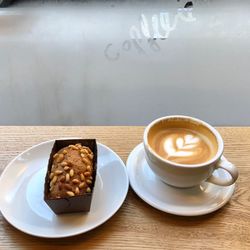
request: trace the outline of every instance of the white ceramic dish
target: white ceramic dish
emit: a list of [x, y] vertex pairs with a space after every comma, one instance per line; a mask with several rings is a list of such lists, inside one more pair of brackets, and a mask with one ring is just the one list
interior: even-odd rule
[[51, 238], [58, 238], [71, 236], [86, 232], [97, 227], [106, 221], [119, 209], [126, 197], [128, 191], [129, 183], [127, 172], [124, 163], [116, 153], [106, 146], [98, 143], [98, 166], [96, 182], [90, 212], [86, 213], [80, 213], [59, 215], [55, 215], [43, 200], [44, 182], [48, 159], [54, 140], [51, 140], [37, 145], [23, 152], [10, 162], [3, 172], [0, 178], [0, 210], [8, 222], [18, 229], [24, 232], [35, 236]]
[[[142, 143], [135, 147], [134, 149], [130, 154], [127, 161], [127, 168], [130, 181], [130, 184], [139, 197], [152, 206], [162, 211], [176, 215], [189, 216], [196, 216], [210, 213], [220, 208], [228, 202], [234, 192], [235, 184], [225, 187], [218, 186], [213, 184], [204, 182], [202, 185], [192, 188], [184, 188], [186, 189], [172, 187], [164, 183], [159, 179], [157, 178], [148, 165], [145, 158], [143, 145]], [[225, 171], [217, 170], [216, 174], [221, 177], [226, 174]]]

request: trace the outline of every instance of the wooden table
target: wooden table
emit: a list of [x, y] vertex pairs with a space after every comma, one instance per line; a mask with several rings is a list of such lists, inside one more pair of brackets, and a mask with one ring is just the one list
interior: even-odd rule
[[[122, 207], [111, 219], [101, 226], [87, 233], [74, 237], [62, 239], [45, 239], [29, 236], [19, 231], [6, 222], [0, 212], [0, 249], [68, 249], [72, 250], [79, 249], [198, 249], [250, 249], [250, 127], [230, 127], [226, 128], [217, 128], [225, 140], [225, 156], [238, 166], [240, 174], [236, 187], [236, 191], [228, 204], [221, 209], [211, 214], [197, 217], [183, 217], [171, 215], [157, 210], [146, 204], [130, 189], [127, 197]], [[0, 173], [4, 169], [8, 162], [19, 153], [33, 145], [50, 139], [62, 137], [93, 137], [115, 150], [125, 162], [129, 153], [142, 139], [143, 127], [0, 127]]]

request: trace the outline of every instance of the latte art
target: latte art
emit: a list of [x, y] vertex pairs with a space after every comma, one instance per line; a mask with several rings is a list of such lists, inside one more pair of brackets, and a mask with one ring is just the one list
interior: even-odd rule
[[205, 162], [212, 158], [214, 154], [213, 146], [209, 144], [211, 144], [208, 138], [203, 135], [198, 133], [198, 132], [187, 129], [179, 128], [171, 128], [169, 129], [161, 130], [154, 136], [153, 147], [157, 154], [166, 159], [177, 163], [184, 164], [197, 164]]

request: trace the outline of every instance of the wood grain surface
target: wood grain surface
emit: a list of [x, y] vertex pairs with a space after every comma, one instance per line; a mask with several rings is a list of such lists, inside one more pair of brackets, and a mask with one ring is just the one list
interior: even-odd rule
[[[201, 249], [209, 250], [214, 249], [250, 249], [250, 131], [249, 127], [220, 127], [218, 129], [224, 139], [225, 145], [225, 156], [238, 167], [240, 175], [236, 185], [236, 191], [228, 204], [219, 210], [211, 214], [197, 217], [184, 217], [171, 215], [157, 210], [146, 204], [130, 189], [127, 197], [123, 205], [111, 219], [101, 226], [87, 233], [73, 237], [61, 239], [45, 239], [27, 235], [17, 230], [6, 221], [0, 213], [0, 249], [86, 249]], [[51, 139], [65, 137], [92, 137], [105, 144], [117, 152], [125, 162], [129, 153], [136, 145], [142, 141], [143, 127], [0, 127], [0, 174], [14, 156], [33, 145]]]

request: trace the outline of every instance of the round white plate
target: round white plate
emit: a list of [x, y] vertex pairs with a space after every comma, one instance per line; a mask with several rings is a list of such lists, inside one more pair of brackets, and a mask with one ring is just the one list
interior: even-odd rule
[[[130, 154], [127, 161], [127, 168], [131, 186], [140, 198], [152, 206], [162, 211], [176, 215], [189, 216], [195, 216], [210, 213], [220, 208], [227, 203], [227, 202], [231, 197], [235, 188], [235, 184], [227, 187], [220, 187], [206, 182], [198, 187], [184, 189], [171, 187], [163, 182], [158, 178], [157, 178], [148, 165], [145, 158], [143, 144], [138, 144]], [[219, 176], [223, 176], [227, 173], [219, 170], [215, 172]]]
[[54, 140], [36, 145], [17, 156], [14, 160], [10, 162], [3, 172], [0, 178], [0, 210], [8, 222], [18, 229], [24, 232], [35, 236], [53, 238], [67, 237], [86, 232], [100, 225], [106, 221], [119, 209], [126, 197], [128, 191], [129, 183], [127, 172], [124, 163], [116, 153], [106, 146], [98, 143], [98, 159], [97, 176], [92, 201], [91, 208], [88, 213], [80, 213], [57, 215], [51, 210], [43, 200], [44, 182], [48, 159]]

